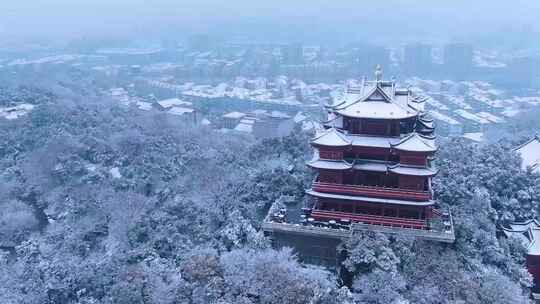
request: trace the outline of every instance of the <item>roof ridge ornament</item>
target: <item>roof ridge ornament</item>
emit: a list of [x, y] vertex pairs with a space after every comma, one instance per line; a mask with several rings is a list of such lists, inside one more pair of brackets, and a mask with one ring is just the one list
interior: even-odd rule
[[382, 68], [380, 64], [379, 63], [376, 67], [375, 73], [375, 77], [377, 82], [381, 82], [382, 81], [383, 73]]

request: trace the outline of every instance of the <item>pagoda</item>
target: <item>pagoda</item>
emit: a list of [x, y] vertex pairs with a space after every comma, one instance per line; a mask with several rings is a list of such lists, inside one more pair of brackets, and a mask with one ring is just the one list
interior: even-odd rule
[[327, 107], [329, 119], [325, 124], [326, 130], [312, 140], [311, 144], [315, 149], [315, 158], [307, 164], [317, 171], [317, 176], [307, 193], [315, 199], [310, 217], [320, 221], [348, 221], [375, 225], [426, 230], [430, 228], [429, 220], [438, 214], [434, 207], [431, 179], [437, 172], [432, 163], [437, 148], [435, 142], [433, 121], [427, 118], [423, 112], [425, 98], [414, 97], [409, 90], [396, 88], [395, 81], [382, 81], [382, 71], [378, 67], [375, 81], [364, 81], [359, 88], [348, 88], [346, 93], [333, 105]]
[[373, 82], [364, 80], [359, 87], [347, 87], [346, 91], [330, 105], [325, 106], [329, 118], [323, 124], [324, 128], [311, 141], [315, 156], [306, 164], [317, 172], [310, 189], [306, 190], [309, 200], [300, 213], [289, 210], [283, 206], [272, 208], [262, 227], [278, 247], [288, 246], [296, 248], [301, 256], [314, 260], [325, 260], [325, 264], [331, 264], [338, 255], [330, 254], [336, 245], [332, 240], [342, 241], [359, 231], [375, 231], [385, 233], [409, 235], [427, 240], [451, 243], [455, 240], [451, 215], [448, 211], [437, 210], [432, 187], [432, 177], [438, 173], [433, 163], [437, 149], [434, 132], [434, 124], [424, 111], [427, 98], [416, 96], [407, 88], [399, 88], [394, 80], [387, 81], [383, 80], [382, 70], [377, 66]]

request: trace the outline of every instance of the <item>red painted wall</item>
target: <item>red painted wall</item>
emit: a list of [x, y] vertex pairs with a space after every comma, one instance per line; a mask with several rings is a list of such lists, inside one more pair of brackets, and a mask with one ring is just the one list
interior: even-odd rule
[[531, 255], [527, 255], [526, 258], [526, 265], [529, 272], [533, 277], [534, 281], [535, 287], [536, 288], [540, 287], [540, 256]]
[[324, 148], [320, 148], [319, 151], [319, 157], [322, 159], [343, 160], [343, 150], [341, 149], [334, 149]]
[[400, 163], [405, 164], [413, 165], [426, 166], [427, 164], [427, 155], [423, 154], [407, 153], [400, 153]]

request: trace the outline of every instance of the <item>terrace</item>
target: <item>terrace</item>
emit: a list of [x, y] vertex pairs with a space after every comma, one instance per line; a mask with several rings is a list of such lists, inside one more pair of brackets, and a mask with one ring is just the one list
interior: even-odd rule
[[[262, 225], [263, 231], [268, 235], [275, 233], [280, 233], [311, 236], [318, 236], [341, 240], [345, 240], [353, 236], [360, 231], [369, 231], [415, 237], [420, 239], [448, 243], [453, 243], [455, 239], [452, 215], [448, 212], [444, 212], [436, 211], [436, 218], [425, 220], [401, 219], [385, 216], [359, 215], [352, 218], [352, 221], [346, 219], [340, 220], [335, 220], [340, 214], [318, 214], [318, 221], [311, 217], [311, 212], [322, 212], [320, 211], [314, 211], [310, 208], [300, 208], [296, 207], [288, 208], [282, 204], [276, 203], [270, 208], [269, 212]], [[327, 215], [328, 220], [322, 219]]]

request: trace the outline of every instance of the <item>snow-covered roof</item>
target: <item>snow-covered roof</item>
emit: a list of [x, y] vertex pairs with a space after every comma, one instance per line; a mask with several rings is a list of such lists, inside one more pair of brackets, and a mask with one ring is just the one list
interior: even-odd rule
[[540, 223], [533, 219], [528, 221], [511, 223], [506, 226], [501, 227], [503, 232], [507, 237], [514, 237], [520, 240], [527, 249], [527, 254], [530, 255], [540, 256]]
[[138, 108], [142, 110], [148, 111], [152, 109], [152, 104], [148, 102], [140, 101], [139, 101], [136, 103]]
[[222, 117], [224, 118], [235, 119], [240, 119], [247, 115], [247, 114], [240, 112], [231, 112], [226, 114], [225, 113]]
[[488, 124], [491, 122], [490, 121], [486, 119], [469, 112], [462, 109], [458, 109], [454, 111], [454, 112], [463, 118], [469, 120], [474, 121], [481, 124]]
[[360, 197], [362, 201], [374, 203], [392, 204], [401, 205], [429, 206], [434, 204], [434, 202], [430, 200], [428, 201], [410, 201], [406, 200], [386, 199], [377, 198], [360, 196], [344, 195], [325, 193], [320, 192], [312, 190], [307, 190], [306, 193], [313, 196], [323, 198], [339, 199], [348, 200], [358, 201]]
[[429, 112], [432, 117], [437, 120], [440, 121], [444, 122], [450, 125], [460, 125], [461, 123], [451, 117], [436, 111], [432, 110]]
[[385, 119], [403, 119], [413, 117], [419, 113], [416, 110], [404, 108], [394, 103], [388, 102], [379, 102], [360, 101], [337, 110], [338, 113], [344, 116], [358, 118]]
[[537, 135], [530, 140], [515, 149], [516, 152], [521, 156], [522, 160], [522, 169], [527, 169], [525, 168], [530, 167], [536, 172], [540, 172], [540, 139]]
[[521, 222], [514, 222], [509, 224], [509, 227], [512, 232], [525, 232], [530, 229], [532, 228], [536, 228], [540, 229], [540, 223], [534, 219], [532, 219], [527, 221]]
[[234, 129], [236, 131], [248, 133], [251, 133], [253, 130], [253, 124], [251, 123], [246, 123], [242, 122], [238, 124]]
[[480, 132], [473, 132], [471, 133], [466, 133], [462, 135], [462, 137], [478, 143], [483, 141], [484, 139], [484, 133]]
[[193, 113], [194, 111], [194, 110], [190, 108], [178, 107], [172, 107], [167, 113], [175, 115], [179, 115], [180, 116], [189, 113]]
[[506, 121], [502, 118], [487, 112], [479, 112], [475, 114], [478, 116], [484, 118], [494, 123], [502, 123]]
[[347, 136], [342, 133], [334, 128], [329, 128], [319, 135], [313, 139], [311, 143], [314, 145], [327, 146], [338, 147], [342, 147], [351, 145], [351, 140], [347, 138]]
[[302, 113], [303, 112], [298, 112], [293, 119], [295, 123], [299, 123], [307, 119], [307, 116]]
[[387, 119], [403, 119], [417, 116], [422, 109], [425, 99], [413, 98], [409, 90], [397, 89], [394, 81], [383, 81], [379, 79], [376, 81], [364, 81], [360, 88], [349, 88], [344, 94], [339, 96], [330, 107], [332, 110], [343, 116], [358, 118]]
[[437, 151], [437, 148], [435, 144], [433, 139], [425, 137], [417, 133], [413, 133], [408, 136], [404, 138], [398, 143], [392, 145], [392, 148], [402, 151], [431, 153]]
[[419, 119], [418, 122], [423, 126], [426, 128], [430, 129], [434, 129], [435, 128], [433, 120], [421, 119]]
[[20, 105], [10, 107], [0, 108], [0, 117], [10, 120], [16, 119], [27, 114], [34, 109], [35, 106], [31, 104], [18, 104]]
[[268, 115], [273, 118], [278, 118], [287, 119], [292, 118], [289, 115], [283, 112], [279, 111], [271, 111]]
[[529, 255], [540, 256], [540, 229], [538, 228], [534, 228], [530, 230], [531, 238], [533, 239], [528, 248], [528, 252], [527, 252]]
[[352, 164], [346, 162], [342, 160], [325, 160], [317, 159], [311, 161], [307, 163], [308, 166], [317, 169], [338, 170], [347, 170], [352, 168]]
[[355, 163], [354, 168], [354, 169], [359, 170], [369, 171], [376, 172], [387, 172], [388, 168], [388, 167], [387, 163], [383, 162], [371, 161], [364, 161], [360, 160]]
[[158, 101], [158, 103], [161, 107], [166, 108], [170, 108], [174, 106], [192, 106], [192, 103], [183, 101], [177, 98], [173, 98], [169, 99]]
[[400, 140], [400, 138], [392, 138], [373, 136], [351, 135], [347, 135], [352, 141], [353, 146], [365, 147], [380, 148], [390, 148], [392, 144], [397, 144]]
[[434, 176], [437, 172], [438, 171], [428, 167], [410, 166], [405, 165], [401, 164], [398, 164], [394, 166], [389, 166], [388, 169], [391, 172], [402, 175], [421, 176]]

